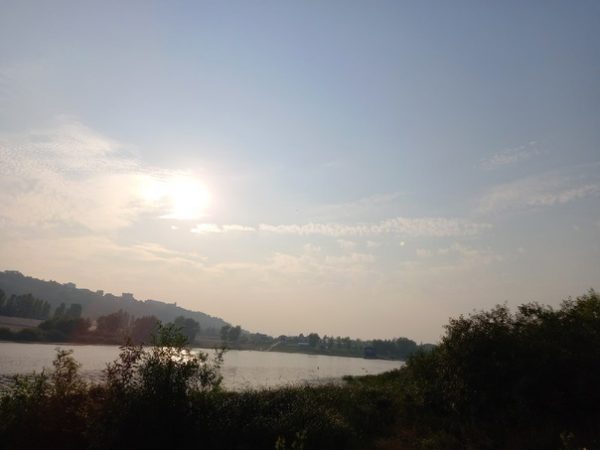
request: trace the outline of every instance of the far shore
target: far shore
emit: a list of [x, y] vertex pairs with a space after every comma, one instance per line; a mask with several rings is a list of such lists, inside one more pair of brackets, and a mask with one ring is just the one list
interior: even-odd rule
[[[381, 357], [370, 358], [366, 358], [356, 355], [338, 353], [333, 353], [317, 352], [302, 348], [297, 349], [288, 347], [280, 347], [276, 349], [253, 348], [249, 346], [242, 346], [226, 346], [225, 349], [228, 351], [232, 350], [239, 351], [252, 351], [270, 353], [295, 354], [302, 354], [316, 356], [324, 356], [359, 359], [372, 359], [386, 361], [394, 361], [403, 362], [406, 360]], [[38, 344], [52, 346], [96, 346], [121, 347], [124, 342], [95, 342], [73, 341], [20, 341], [16, 340], [0, 339], [0, 344], [6, 343], [25, 344]], [[220, 350], [224, 348], [222, 345], [216, 346], [206, 346], [204, 342], [200, 341], [193, 344], [190, 348], [208, 351]]]

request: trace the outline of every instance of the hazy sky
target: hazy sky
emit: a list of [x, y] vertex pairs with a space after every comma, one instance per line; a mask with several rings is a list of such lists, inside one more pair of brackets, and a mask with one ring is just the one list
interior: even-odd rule
[[600, 3], [596, 1], [435, 2], [413, 1], [163, 1], [0, 1], [0, 268], [115, 293], [132, 292], [139, 298], [167, 300], [217, 316], [248, 329], [277, 335], [312, 331], [365, 338], [403, 336], [426, 341], [436, 341], [449, 317], [506, 301], [511, 305], [534, 300], [557, 305], [560, 299], [600, 285]]

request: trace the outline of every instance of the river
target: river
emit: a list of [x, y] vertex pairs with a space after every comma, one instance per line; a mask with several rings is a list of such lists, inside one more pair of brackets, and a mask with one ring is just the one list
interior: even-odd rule
[[[224, 388], [234, 390], [257, 388], [276, 387], [290, 384], [317, 383], [337, 380], [346, 375], [354, 375], [377, 374], [401, 367], [403, 363], [399, 361], [391, 361], [293, 353], [229, 350], [225, 355], [222, 370]], [[119, 351], [118, 346], [27, 343], [17, 343], [1, 342], [0, 347], [0, 375], [8, 375], [29, 373], [51, 367], [56, 348], [73, 349], [76, 360], [82, 364], [81, 373], [89, 380], [99, 380], [107, 363], [116, 359]], [[212, 350], [196, 349], [211, 354]]]

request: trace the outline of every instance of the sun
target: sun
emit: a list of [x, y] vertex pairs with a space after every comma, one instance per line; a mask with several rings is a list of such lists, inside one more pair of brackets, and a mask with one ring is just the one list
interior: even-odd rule
[[181, 220], [194, 220], [204, 216], [209, 205], [210, 196], [206, 187], [199, 181], [192, 176], [184, 175], [174, 175], [170, 176], [158, 178], [152, 177], [145, 179], [140, 186], [140, 194], [145, 203], [160, 209], [165, 213], [159, 217], [168, 219]]

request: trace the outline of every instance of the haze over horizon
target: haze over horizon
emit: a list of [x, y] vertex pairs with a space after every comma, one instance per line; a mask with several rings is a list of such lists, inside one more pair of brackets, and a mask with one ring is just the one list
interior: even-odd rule
[[600, 283], [600, 2], [504, 2], [484, 5], [473, 2], [177, 2], [0, 1], [0, 269], [114, 293], [133, 292], [137, 298], [169, 301], [272, 335], [313, 332], [363, 338], [409, 337], [418, 341], [437, 341], [449, 317], [507, 302], [511, 307], [530, 300], [555, 305]]

